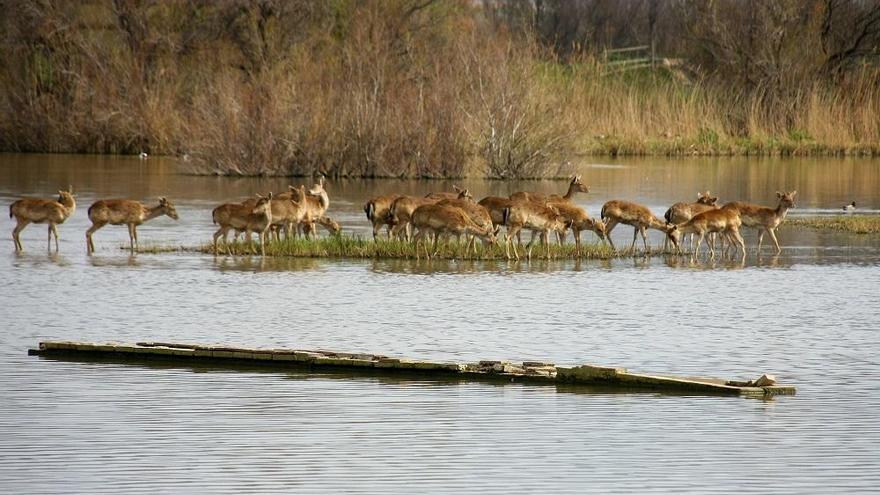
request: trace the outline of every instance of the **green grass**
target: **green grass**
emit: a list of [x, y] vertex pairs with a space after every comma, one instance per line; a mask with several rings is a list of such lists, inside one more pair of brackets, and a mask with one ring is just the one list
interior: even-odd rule
[[791, 226], [807, 228], [819, 230], [831, 230], [861, 234], [875, 234], [880, 233], [880, 215], [840, 215], [842, 216], [802, 218], [790, 219], [785, 223]]
[[[414, 243], [395, 240], [380, 239], [376, 240], [341, 235], [309, 240], [301, 238], [269, 242], [266, 246], [266, 256], [284, 257], [347, 258], [372, 259], [413, 259], [426, 257], [424, 248], [420, 247], [417, 255]], [[478, 240], [476, 254], [472, 251], [464, 252], [464, 243], [450, 242], [439, 242], [437, 254], [431, 253], [433, 257], [444, 259], [479, 259], [498, 260], [507, 258], [503, 243], [492, 246], [482, 246]], [[583, 242], [580, 259], [608, 259], [633, 253], [616, 253], [608, 245]], [[550, 247], [551, 257], [555, 259], [578, 259], [574, 243], [571, 240], [561, 247], [554, 241]], [[259, 254], [259, 243], [246, 244], [238, 242], [230, 245], [232, 252], [237, 254], [254, 253]], [[536, 243], [532, 252], [532, 258], [543, 258], [543, 249]], [[213, 244], [204, 244], [196, 249], [201, 252], [213, 254]], [[521, 259], [526, 257], [524, 247], [519, 248]], [[220, 245], [220, 254], [227, 253], [225, 246]], [[430, 242], [427, 249], [431, 252]]]

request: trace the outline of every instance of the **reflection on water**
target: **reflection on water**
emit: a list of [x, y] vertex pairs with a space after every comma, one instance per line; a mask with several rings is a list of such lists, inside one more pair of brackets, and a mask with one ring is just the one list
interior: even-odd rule
[[[138, 228], [141, 242], [158, 245], [199, 245], [213, 234], [210, 209], [220, 202], [299, 183], [300, 179], [232, 179], [174, 175], [172, 163], [161, 159], [1, 155], [0, 203], [7, 205], [20, 195], [51, 196], [61, 183], [80, 191], [78, 212], [61, 227], [61, 254], [45, 252], [45, 229], [31, 226], [23, 232], [24, 254], [0, 248], [0, 357], [0, 483], [5, 493], [110, 493], [133, 492], [287, 493], [538, 492], [706, 492], [796, 493], [872, 491], [880, 484], [880, 441], [877, 288], [880, 284], [879, 237], [781, 227], [782, 255], [754, 254], [754, 233], [746, 233], [750, 251], [746, 259], [656, 255], [603, 260], [346, 260], [207, 255], [188, 252], [131, 255], [118, 247], [128, 242], [126, 229], [102, 229], [95, 256], [85, 256], [86, 207], [98, 197], [171, 197], [182, 219], [156, 219]], [[798, 396], [767, 402], [729, 398], [599, 392], [581, 389], [320, 374], [46, 360], [25, 355], [26, 348], [49, 339], [99, 341], [176, 341], [273, 347], [320, 348], [455, 361], [487, 359], [539, 360], [624, 366], [637, 371], [752, 379], [767, 371], [799, 388]], [[661, 215], [667, 205], [709, 188], [727, 199], [771, 202], [776, 189], [799, 189], [799, 213], [830, 211], [852, 200], [876, 210], [880, 162], [867, 160], [692, 160], [626, 160], [582, 169], [593, 191], [576, 199], [596, 216], [603, 201], [615, 197], [641, 200]], [[451, 181], [330, 181], [331, 213], [349, 233], [369, 235], [361, 207], [369, 195], [397, 191], [417, 194], [451, 187]], [[561, 181], [464, 181], [477, 196], [528, 188], [553, 193], [564, 187]], [[12, 231], [4, 214], [0, 231]]]

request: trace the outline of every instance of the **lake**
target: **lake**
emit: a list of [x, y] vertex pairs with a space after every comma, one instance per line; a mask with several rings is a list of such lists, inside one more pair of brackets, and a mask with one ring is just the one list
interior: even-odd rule
[[[175, 203], [181, 220], [159, 218], [138, 228], [141, 245], [195, 245], [208, 242], [214, 229], [209, 211], [220, 203], [300, 184], [304, 179], [199, 177], [181, 174], [172, 159], [88, 156], [0, 154], [0, 203], [5, 207], [21, 196], [53, 197], [70, 183], [77, 194], [77, 213], [60, 227], [60, 254], [47, 254], [45, 225], [30, 225], [23, 233], [24, 254], [13, 253], [12, 222], [4, 212], [0, 226], [7, 241], [0, 253], [0, 358], [0, 484], [7, 493], [209, 492], [214, 493], [613, 492], [693, 492], [808, 493], [874, 491], [880, 484], [880, 317], [878, 313], [880, 237], [780, 227], [781, 256], [754, 255], [755, 232], [745, 233], [750, 252], [744, 264], [663, 256], [581, 261], [347, 260], [210, 256], [196, 253], [128, 254], [126, 228], [108, 226], [95, 233], [96, 254], [86, 256], [87, 207], [96, 199], [125, 197], [151, 202], [164, 195]], [[564, 387], [549, 387], [303, 373], [65, 361], [26, 356], [40, 340], [137, 341], [146, 340], [325, 349], [449, 360], [509, 359], [616, 365], [637, 371], [752, 379], [765, 372], [798, 387], [798, 396], [763, 400]], [[798, 190], [797, 207], [789, 215], [829, 215], [854, 200], [860, 213], [879, 213], [880, 161], [863, 159], [596, 159], [577, 165], [591, 192], [575, 199], [595, 217], [607, 199], [629, 199], [647, 204], [657, 214], [707, 188], [724, 201], [745, 200], [774, 206], [776, 190]], [[329, 180], [330, 214], [348, 234], [368, 236], [371, 229], [361, 209], [368, 196], [393, 192], [421, 194], [461, 184], [478, 197], [521, 191], [560, 192], [568, 185], [562, 181], [474, 181]], [[622, 225], [613, 232], [618, 246], [630, 242], [633, 230]], [[657, 247], [663, 240], [655, 231], [650, 240]]]

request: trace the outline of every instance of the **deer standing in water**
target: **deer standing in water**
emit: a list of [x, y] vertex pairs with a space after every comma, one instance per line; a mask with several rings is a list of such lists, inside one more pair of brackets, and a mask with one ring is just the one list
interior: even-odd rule
[[[535, 201], [514, 201], [511, 206], [504, 210], [503, 223], [507, 228], [506, 242], [505, 246], [507, 258], [510, 259], [509, 247], [512, 242], [512, 237], [519, 234], [523, 229], [532, 231], [532, 237], [527, 246], [527, 257], [531, 260], [531, 250], [537, 233], [544, 245], [546, 258], [550, 260], [549, 233], [553, 231], [560, 232], [570, 225], [565, 217], [561, 215], [557, 209], [547, 202], [542, 203]], [[514, 255], [519, 261], [519, 254], [514, 244]]]
[[[593, 231], [599, 238], [601, 242], [606, 240], [606, 230], [604, 222], [590, 217], [585, 210], [571, 203], [565, 202], [551, 203], [558, 211], [561, 216], [565, 217], [567, 226], [569, 225], [573, 233], [575, 239], [577, 256], [581, 255], [581, 232], [588, 230]], [[564, 241], [566, 233], [560, 234], [560, 241]]]
[[469, 193], [466, 189], [462, 189], [456, 185], [452, 185], [453, 190], [454, 192], [441, 191], [439, 192], [432, 192], [425, 195], [425, 198], [430, 199], [437, 201], [448, 199], [453, 199], [465, 197], [472, 198]]
[[620, 200], [612, 200], [605, 203], [601, 211], [601, 216], [606, 226], [606, 235], [611, 246], [616, 250], [611, 237], [611, 233], [615, 226], [619, 224], [630, 225], [634, 227], [633, 239], [630, 250], [634, 250], [635, 243], [639, 232], [643, 239], [645, 252], [647, 255], [648, 249], [646, 232], [648, 228], [659, 230], [667, 234], [671, 231], [672, 226], [660, 220], [646, 207], [636, 203]]
[[[679, 202], [674, 204], [665, 212], [664, 217], [668, 224], [683, 224], [698, 214], [706, 211], [719, 208], [717, 204], [718, 197], [712, 197], [709, 190], [697, 193], [697, 200], [694, 202]], [[664, 249], [666, 249], [670, 238], [668, 236], [664, 243]], [[689, 237], [692, 245], [696, 234], [693, 234]]]
[[303, 228], [304, 235], [309, 236], [314, 236], [317, 231], [316, 224], [320, 218], [325, 216], [330, 204], [329, 196], [324, 187], [324, 177], [321, 176], [318, 183], [316, 183], [309, 189], [307, 190], [301, 185], [306, 213], [304, 218], [300, 224]]
[[[417, 208], [413, 213], [411, 219], [414, 228], [418, 230], [415, 240], [415, 248], [418, 257], [420, 242], [424, 245], [426, 256], [431, 257], [424, 239], [425, 234], [433, 234], [434, 239], [432, 250], [436, 255], [439, 236], [443, 233], [458, 236], [471, 234], [480, 237], [490, 244], [495, 244], [495, 230], [491, 226], [487, 228], [474, 223], [463, 209], [449, 204], [426, 204]], [[465, 245], [465, 254], [468, 249]]]
[[[466, 213], [470, 220], [483, 229], [493, 230], [496, 235], [500, 227], [496, 228], [489, 212], [485, 207], [474, 202], [472, 197], [467, 189], [460, 189], [456, 187], [459, 192], [458, 197], [454, 199], [444, 199], [439, 201], [436, 205], [448, 205], [457, 207]], [[475, 242], [476, 236], [469, 236], [467, 249], [471, 247], [476, 253], [476, 244]]]
[[[276, 240], [280, 240], [280, 232], [284, 232], [286, 239], [296, 235], [299, 223], [302, 222], [306, 215], [306, 206], [300, 189], [291, 187], [291, 191], [272, 196], [270, 203], [272, 218], [272, 224], [270, 228], [274, 233]], [[250, 198], [240, 203], [246, 208], [254, 209], [259, 198]], [[239, 231], [236, 231], [236, 238], [237, 238]], [[251, 241], [247, 237], [246, 241]]]
[[107, 224], [114, 225], [127, 225], [130, 238], [130, 250], [135, 253], [139, 247], [136, 228], [143, 223], [165, 214], [175, 220], [179, 218], [175, 208], [165, 197], [160, 197], [158, 206], [148, 207], [137, 201], [121, 199], [99, 200], [92, 204], [88, 210], [88, 215], [93, 225], [86, 231], [87, 251], [90, 255], [95, 249], [92, 234]]
[[402, 237], [409, 241], [412, 239], [413, 231], [412, 233], [413, 226], [411, 225], [412, 215], [416, 209], [422, 206], [434, 204], [438, 201], [436, 199], [402, 195], [393, 202], [389, 209], [387, 216], [387, 221], [393, 225], [391, 232], [392, 237]]
[[[694, 251], [694, 256], [699, 256], [700, 248], [707, 234], [717, 234], [725, 238], [729, 238], [732, 243], [738, 244], [744, 257], [746, 253], [744, 243], [740, 230], [742, 223], [739, 212], [734, 208], [728, 209], [714, 209], [705, 211], [694, 216], [689, 220], [679, 225], [674, 225], [668, 234], [680, 255], [682, 251], [680, 243], [682, 235], [691, 234], [698, 234], [699, 238]], [[713, 237], [710, 246], [711, 257], [715, 257], [715, 242]]]
[[562, 196], [554, 194], [547, 196], [539, 193], [519, 191], [514, 193], [509, 196], [511, 200], [519, 201], [522, 200], [537, 201], [541, 202], [548, 201], [552, 203], [563, 201], [569, 202], [573, 201], [575, 194], [580, 192], [585, 193], [590, 193], [589, 187], [582, 182], [581, 175], [576, 175], [571, 178], [567, 191]]
[[363, 209], [367, 218], [371, 222], [373, 229], [373, 239], [376, 240], [379, 232], [383, 226], [387, 226], [387, 236], [390, 240], [393, 225], [389, 218], [389, 213], [391, 206], [395, 200], [402, 196], [399, 195], [385, 195], [373, 197], [366, 202]]
[[743, 226], [751, 228], [759, 229], [757, 250], [760, 254], [763, 236], [765, 232], [769, 234], [776, 248], [776, 255], [782, 252], [776, 236], [775, 230], [784, 220], [789, 209], [796, 207], [795, 198], [797, 190], [785, 193], [777, 191], [778, 204], [775, 209], [745, 202], [731, 202], [724, 205], [721, 209], [734, 209], [739, 213]]
[[76, 204], [71, 185], [67, 191], [59, 191], [59, 196], [57, 200], [51, 200], [36, 198], [22, 198], [10, 204], [10, 218], [16, 218], [16, 226], [12, 233], [16, 253], [23, 250], [20, 238], [20, 233], [29, 223], [48, 223], [48, 237], [47, 248], [51, 251], [51, 241], [54, 234], [56, 253], [59, 249], [57, 225], [62, 224], [75, 212]]
[[258, 232], [260, 240], [261, 254], [265, 257], [265, 238], [272, 223], [272, 210], [271, 206], [272, 192], [265, 197], [257, 195], [255, 205], [251, 207], [240, 203], [228, 203], [215, 208], [212, 212], [213, 223], [220, 226], [213, 236], [214, 254], [218, 254], [218, 239], [222, 236], [228, 252], [231, 251], [227, 242], [229, 230], [245, 231], [245, 238], [250, 240], [250, 232]]

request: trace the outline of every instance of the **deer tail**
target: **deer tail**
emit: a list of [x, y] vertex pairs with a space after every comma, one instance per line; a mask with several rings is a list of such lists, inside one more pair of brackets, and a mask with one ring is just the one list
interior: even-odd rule
[[502, 211], [502, 225], [503, 225], [507, 226], [510, 215], [510, 207], [505, 207]]
[[364, 211], [368, 220], [372, 221], [375, 214], [375, 205], [374, 201], [370, 201], [364, 206]]

